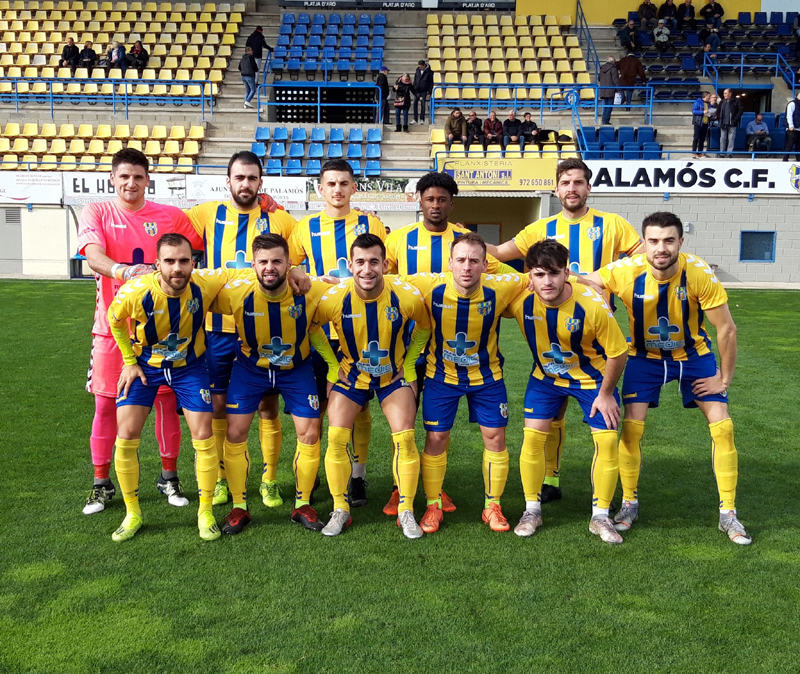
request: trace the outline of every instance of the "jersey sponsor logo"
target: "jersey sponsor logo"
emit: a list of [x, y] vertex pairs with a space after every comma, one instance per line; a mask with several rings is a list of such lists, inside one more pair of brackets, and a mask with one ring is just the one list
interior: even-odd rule
[[412, 246], [408, 245], [408, 250], [413, 251], [424, 251], [428, 249], [428, 247], [426, 246]]
[[653, 295], [644, 294], [640, 294], [634, 293], [634, 299], [650, 300], [655, 299]]
[[245, 251], [237, 250], [232, 260], [227, 260], [225, 263], [225, 269], [246, 269], [252, 267], [251, 262], [247, 260]]
[[566, 234], [556, 234], [552, 236], [548, 236], [547, 238], [551, 240], [560, 240], [566, 238]]
[[331, 232], [325, 231], [322, 231], [318, 232], [310, 232], [310, 236], [312, 237], [316, 237], [329, 236]]
[[368, 348], [361, 351], [362, 359], [366, 359], [368, 362], [359, 361], [356, 365], [357, 369], [373, 376], [378, 377], [391, 372], [392, 368], [392, 364], [380, 365], [381, 361], [389, 356], [389, 349], [381, 349], [378, 340], [373, 340], [368, 343]]
[[208, 389], [203, 388], [199, 390], [199, 392], [203, 400], [206, 404], [211, 404], [211, 397], [210, 390]]
[[215, 224], [221, 225], [224, 226], [236, 224], [232, 221], [225, 220], [221, 220], [217, 218], [216, 220], [215, 218]]
[[476, 341], [467, 339], [466, 333], [462, 332], [458, 332], [455, 337], [455, 340], [445, 340], [445, 343], [453, 350], [443, 349], [443, 359], [458, 365], [467, 367], [479, 364], [479, 358], [477, 354], [473, 355], [468, 355], [466, 351], [473, 348], [477, 345]]
[[477, 304], [477, 310], [480, 315], [485, 316], [492, 312], [493, 301], [484, 301]]
[[314, 410], [318, 410], [320, 405], [319, 400], [319, 395], [309, 395], [308, 400], [309, 406]]
[[184, 347], [190, 338], [185, 337], [181, 338], [178, 333], [170, 333], [166, 338], [153, 345], [153, 351], [159, 355], [165, 360], [170, 361], [176, 361], [185, 359], [186, 355], [186, 349], [180, 347]]
[[431, 426], [437, 426], [439, 425], [439, 421], [431, 421], [423, 419], [423, 423], [426, 425]]
[[681, 329], [677, 325], [671, 324], [667, 318], [662, 316], [658, 320], [658, 325], [647, 328], [647, 334], [658, 337], [655, 339], [645, 339], [645, 346], [649, 349], [655, 349], [670, 350], [682, 348], [685, 344], [685, 340], [675, 340], [671, 339], [671, 334], [680, 333]]
[[127, 229], [127, 225], [123, 223], [119, 224], [115, 223], [113, 223], [109, 226], [112, 228], [121, 229]]
[[350, 314], [342, 314], [342, 318], [349, 319], [359, 319], [363, 316], [362, 315], [361, 313], [356, 314], [352, 313]]
[[506, 419], [508, 418], [508, 404], [506, 403], [500, 403], [499, 406], [500, 413], [503, 418]]
[[567, 318], [565, 322], [566, 328], [570, 333], [575, 333], [581, 329], [581, 323], [582, 323], [580, 319], [571, 318]]
[[267, 359], [273, 365], [283, 366], [291, 364], [292, 358], [290, 355], [283, 355], [292, 348], [291, 344], [284, 343], [279, 336], [273, 336], [269, 344], [261, 344], [259, 348], [259, 357]]
[[636, 393], [630, 393], [632, 394], [627, 394], [623, 395], [623, 399], [630, 399], [635, 398], [639, 395]]
[[438, 308], [447, 310], [451, 310], [454, 306], [446, 304], [441, 304], [434, 301], [433, 304], [435, 308]]
[[143, 225], [146, 233], [152, 237], [156, 236], [158, 232], [158, 227], [156, 222], [144, 222]]
[[266, 218], [258, 218], [255, 223], [255, 226], [261, 235], [269, 230], [269, 220]]
[[549, 359], [553, 362], [543, 364], [543, 369], [546, 374], [557, 376], [565, 373], [578, 366], [577, 362], [571, 363], [565, 362], [574, 355], [573, 351], [566, 351], [562, 350], [560, 344], [556, 343], [551, 343], [551, 350], [547, 351], [542, 354], [543, 358]]
[[394, 322], [400, 319], [401, 317], [399, 309], [396, 307], [385, 307], [385, 313], [386, 319], [391, 322]]
[[586, 234], [588, 239], [592, 241], [596, 241], [602, 237], [602, 229], [599, 227], [592, 227], [587, 230]]
[[528, 320], [528, 321], [532, 320], [536, 320], [540, 321], [543, 320], [542, 317], [534, 315], [529, 315], [525, 314], [524, 316], [524, 320]]
[[303, 305], [292, 305], [288, 307], [288, 312], [291, 318], [297, 320], [302, 316], [303, 312]]
[[244, 311], [245, 316], [254, 317], [263, 317], [265, 313], [261, 312], [256, 312]]
[[193, 298], [187, 302], [186, 307], [189, 313], [193, 314], [197, 312], [200, 308], [200, 302], [198, 298]]
[[239, 407], [239, 403], [226, 403], [226, 408], [233, 409], [238, 409]]
[[353, 230], [356, 237], [367, 233], [367, 226], [364, 224], [360, 223], [355, 225]]
[[685, 301], [687, 298], [687, 293], [686, 288], [682, 286], [678, 286], [675, 290], [676, 297], [681, 301]]

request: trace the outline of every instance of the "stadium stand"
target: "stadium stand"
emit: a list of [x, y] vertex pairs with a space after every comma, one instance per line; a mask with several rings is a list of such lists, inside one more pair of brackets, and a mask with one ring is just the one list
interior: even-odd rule
[[539, 130], [538, 142], [527, 144], [521, 154], [517, 146], [511, 147], [505, 151], [498, 145], [489, 145], [485, 153], [480, 143], [473, 143], [467, 152], [462, 143], [453, 143], [448, 153], [445, 143], [445, 137], [443, 127], [430, 129], [430, 155], [431, 159], [450, 157], [461, 157], [478, 158], [502, 156], [506, 158], [558, 158], [562, 159], [579, 156], [573, 128], [552, 129], [544, 128]]

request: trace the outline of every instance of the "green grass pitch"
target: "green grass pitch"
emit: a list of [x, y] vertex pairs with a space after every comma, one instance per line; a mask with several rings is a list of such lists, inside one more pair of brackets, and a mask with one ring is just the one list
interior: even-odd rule
[[[733, 545], [716, 527], [718, 499], [712, 474], [709, 435], [700, 412], [681, 410], [676, 385], [669, 385], [646, 427], [641, 491], [641, 518], [622, 546], [610, 547], [589, 534], [591, 444], [574, 404], [570, 406], [562, 476], [564, 500], [544, 506], [544, 527], [530, 540], [491, 532], [482, 523], [481, 441], [462, 408], [453, 436], [446, 489], [458, 506], [437, 535], [410, 542], [381, 510], [391, 487], [388, 426], [375, 407], [367, 507], [354, 510], [354, 526], [339, 538], [327, 539], [289, 523], [294, 434], [287, 416], [279, 477], [286, 504], [268, 512], [256, 493], [261, 463], [255, 433], [251, 437], [250, 503], [255, 522], [240, 536], [205, 544], [197, 537], [192, 457], [186, 429], [179, 469], [193, 503], [186, 509], [171, 508], [154, 487], [160, 466], [151, 421], [142, 441], [141, 502], [146, 525], [132, 542], [115, 545], [109, 536], [124, 516], [119, 494], [104, 513], [86, 517], [80, 513], [93, 476], [88, 446], [93, 400], [84, 390], [95, 291], [92, 283], [0, 282], [0, 400], [2, 404], [0, 495], [0, 672], [166, 674], [465, 672], [797, 672], [800, 668], [800, 578], [798, 412], [800, 292], [732, 291], [731, 308], [739, 329], [739, 363], [731, 395], [740, 465], [738, 510], [755, 542], [748, 549]], [[524, 507], [517, 461], [522, 438], [522, 398], [531, 360], [514, 321], [505, 321], [501, 338], [510, 403], [508, 446], [513, 460], [503, 507], [513, 525]], [[332, 502], [323, 485], [317, 507], [326, 518]], [[424, 506], [420, 485], [415, 511], [421, 516]], [[214, 509], [220, 522], [228, 509]]]

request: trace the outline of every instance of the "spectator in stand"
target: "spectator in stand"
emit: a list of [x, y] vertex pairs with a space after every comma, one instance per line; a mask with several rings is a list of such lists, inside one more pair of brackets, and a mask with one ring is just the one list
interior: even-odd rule
[[67, 39], [67, 44], [63, 47], [61, 58], [59, 61], [59, 66], [64, 67], [69, 67], [74, 71], [79, 62], [79, 48], [74, 44], [74, 40], [71, 37]]
[[511, 109], [508, 114], [508, 118], [503, 123], [503, 150], [507, 150], [509, 145], [513, 142], [519, 144], [520, 152], [524, 151], [525, 140], [521, 130], [522, 122], [516, 118], [515, 111]]
[[91, 41], [87, 41], [84, 46], [84, 47], [79, 56], [79, 62], [80, 66], [91, 70], [97, 61], [97, 54], [93, 48], [93, 44]]
[[[425, 114], [428, 98], [429, 100], [433, 87], [433, 72], [424, 60], [420, 60], [414, 76], [413, 85], [413, 93], [414, 97], [413, 108], [414, 118], [409, 124], [425, 123]], [[418, 113], [418, 105], [421, 101], [421, 112]]]
[[107, 55], [107, 64], [109, 69], [113, 69], [117, 68], [121, 70], [122, 75], [124, 76], [128, 66], [124, 46], [117, 41], [113, 41], [110, 49]]
[[637, 29], [633, 20], [629, 20], [627, 24], [618, 32], [617, 36], [620, 40], [622, 48], [627, 52], [635, 52], [640, 50], [641, 46], [641, 40]]
[[257, 66], [257, 72], [261, 73], [263, 64], [263, 49], [267, 49], [271, 53], [274, 49], [269, 45], [268, 45], [264, 36], [262, 26], [257, 26], [253, 33], [247, 38], [246, 47], [250, 47]]
[[658, 18], [664, 20], [667, 28], [673, 32], [677, 30], [678, 21], [677, 18], [677, 8], [674, 3], [674, 0], [667, 0], [659, 9], [658, 14]]
[[[793, 33], [796, 39], [795, 54], [800, 56], [800, 13], [794, 18], [793, 27]], [[800, 74], [800, 70], [798, 70], [798, 74]]]
[[609, 56], [606, 63], [601, 67], [597, 78], [597, 82], [599, 89], [599, 98], [603, 101], [602, 124], [606, 125], [610, 124], [610, 119], [615, 96], [620, 85], [619, 72], [614, 56]]
[[379, 90], [380, 104], [379, 113], [379, 122], [385, 124], [389, 123], [389, 106], [388, 102], [390, 91], [390, 87], [387, 75], [390, 71], [387, 66], [382, 66], [375, 82]]
[[539, 130], [535, 122], [532, 121], [530, 112], [526, 112], [521, 126], [521, 140], [524, 140], [525, 145], [536, 143], [538, 139]]
[[721, 27], [721, 20], [725, 13], [723, 7], [714, 0], [709, 0], [708, 4], [701, 8], [699, 13], [701, 18], [707, 22], [711, 21], [714, 27], [718, 29]]
[[253, 108], [251, 101], [256, 92], [256, 74], [259, 72], [256, 60], [253, 55], [253, 49], [250, 47], [246, 47], [245, 52], [238, 66], [245, 87], [244, 108]]
[[647, 81], [645, 72], [641, 61], [629, 52], [624, 58], [620, 59], [617, 63], [620, 85], [622, 88], [623, 100], [626, 105], [626, 110], [630, 111], [630, 106], [633, 96], [634, 88], [638, 76], [642, 84], [646, 84]]
[[444, 129], [445, 133], [446, 148], [449, 152], [451, 145], [455, 142], [466, 143], [468, 134], [467, 127], [467, 121], [463, 116], [459, 108], [455, 107], [446, 120]]
[[484, 132], [484, 151], [487, 151], [490, 144], [498, 144], [502, 147], [502, 141], [503, 127], [502, 123], [498, 120], [494, 111], [490, 111], [488, 116], [484, 123], [483, 134]]
[[748, 149], [752, 148], [752, 151], [757, 152], [763, 150], [769, 153], [772, 143], [772, 139], [769, 134], [769, 128], [763, 120], [763, 116], [759, 111], [753, 121], [749, 122], [746, 128], [746, 145]]
[[665, 25], [665, 19], [659, 19], [658, 24], [653, 33], [653, 37], [656, 49], [661, 53], [667, 51], [670, 47], [671, 42], [670, 39], [670, 30]]
[[796, 98], [788, 103], [786, 110], [786, 117], [788, 130], [786, 136], [785, 154], [782, 161], [788, 161], [790, 153], [794, 150], [796, 162], [800, 161], [800, 90], [798, 90]]
[[149, 58], [149, 54], [143, 45], [141, 41], [137, 40], [131, 50], [126, 57], [130, 66], [136, 68], [140, 75], [141, 75], [143, 69], [146, 68]]
[[732, 158], [734, 150], [736, 134], [743, 111], [741, 105], [738, 100], [734, 97], [730, 88], [726, 88], [723, 93], [723, 100], [720, 104], [718, 110], [718, 114], [720, 129], [720, 157], [725, 157]]
[[643, 0], [638, 9], [638, 13], [640, 18], [640, 27], [642, 31], [651, 32], [655, 28], [657, 21], [657, 10], [650, 0]]
[[696, 31], [695, 10], [691, 0], [684, 0], [684, 3], [678, 6], [676, 14], [678, 25], [678, 29], [682, 31], [687, 30]]
[[712, 95], [706, 92], [695, 101], [692, 108], [693, 139], [692, 146], [692, 158], [697, 159], [703, 156], [704, 145], [709, 126], [709, 100]]
[[[408, 119], [409, 109], [411, 105], [411, 98], [413, 91], [413, 84], [409, 73], [404, 73], [395, 83], [393, 87], [395, 94], [395, 99], [394, 103], [396, 119], [396, 131], [400, 131], [409, 132], [408, 123]], [[401, 127], [401, 112], [403, 121]]]
[[721, 39], [718, 33], [718, 29], [713, 27], [712, 21], [706, 22], [706, 27], [699, 32], [699, 36], [704, 45], [707, 44], [711, 45], [711, 50], [715, 52], [719, 51], [721, 47]]
[[695, 56], [695, 60], [697, 64], [698, 68], [702, 69], [705, 61], [705, 55], [708, 54], [710, 59], [716, 59], [717, 57], [715, 53], [713, 53], [712, 48], [710, 43], [705, 43], [703, 47]]
[[474, 142], [480, 143], [482, 147], [484, 141], [483, 124], [474, 111], [470, 111], [467, 121], [467, 134], [465, 142], [464, 140], [465, 147], [468, 151], [470, 145]]

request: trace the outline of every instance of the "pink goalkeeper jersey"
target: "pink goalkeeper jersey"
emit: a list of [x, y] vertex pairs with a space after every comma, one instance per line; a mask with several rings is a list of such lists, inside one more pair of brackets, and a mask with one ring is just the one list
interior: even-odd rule
[[[174, 232], [182, 234], [188, 238], [194, 249], [202, 249], [202, 241], [184, 212], [176, 207], [146, 201], [144, 206], [136, 212], [121, 207], [117, 200], [88, 204], [81, 212], [79, 224], [79, 252], [84, 255], [87, 244], [96, 244], [103, 248], [107, 256], [116, 262], [127, 264], [153, 263], [156, 258], [156, 244], [161, 235]], [[108, 309], [121, 285], [120, 281], [96, 274], [98, 288], [92, 333], [96, 335], [111, 335], [107, 317]]]

